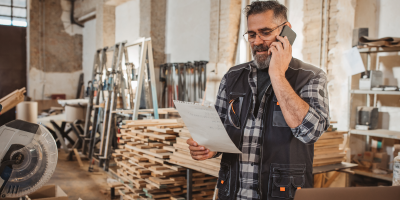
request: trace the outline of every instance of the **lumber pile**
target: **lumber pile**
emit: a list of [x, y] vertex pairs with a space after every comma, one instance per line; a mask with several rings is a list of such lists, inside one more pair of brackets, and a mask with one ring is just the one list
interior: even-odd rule
[[1, 99], [0, 100], [0, 104], [1, 104], [3, 108], [2, 107], [1, 113], [4, 113], [11, 109], [24, 100], [24, 93], [26, 93], [26, 90], [24, 86], [23, 88], [14, 91]]
[[175, 128], [174, 131], [178, 133], [179, 133], [179, 137], [176, 138], [176, 142], [177, 143], [173, 144], [174, 150], [172, 155], [170, 155], [170, 159], [169, 162], [172, 163], [190, 168], [213, 176], [218, 177], [218, 173], [220, 168], [221, 157], [208, 159], [209, 160], [197, 161], [192, 159], [189, 150], [189, 146], [186, 142], [191, 136], [187, 128], [183, 127], [184, 128]]
[[341, 163], [344, 158], [345, 154], [343, 148], [340, 148], [340, 145], [343, 144], [344, 140], [344, 135], [348, 132], [329, 131], [331, 132], [325, 132], [314, 145], [314, 160], [313, 165], [314, 167], [318, 166], [334, 164]]
[[[170, 157], [175, 153], [175, 149], [173, 145], [176, 144], [179, 133], [174, 129], [184, 129], [184, 124], [180, 123], [178, 119], [161, 119], [159, 120], [145, 120], [125, 121], [125, 125], [121, 126], [120, 135], [120, 149], [118, 149], [112, 154], [118, 166], [117, 173], [119, 179], [123, 184], [125, 188], [118, 190], [124, 199], [185, 199], [186, 189], [186, 168], [169, 162]], [[217, 178], [200, 172], [193, 172], [193, 199], [212, 199]]]

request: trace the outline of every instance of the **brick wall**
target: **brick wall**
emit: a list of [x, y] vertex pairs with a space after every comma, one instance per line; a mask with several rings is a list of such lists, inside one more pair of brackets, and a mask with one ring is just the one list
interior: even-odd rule
[[241, 0], [212, 0], [210, 6], [210, 35], [209, 62], [207, 66], [207, 74], [209, 81], [207, 85], [206, 98], [207, 101], [214, 102], [215, 100], [219, 85], [222, 78], [229, 68], [235, 64], [235, 59], [237, 47], [241, 9]]
[[[329, 19], [328, 28], [328, 39], [327, 37], [328, 52], [324, 52], [327, 57], [326, 69], [327, 73], [329, 76], [329, 81], [333, 79], [332, 75], [333, 77], [332, 69], [334, 65], [333, 61], [335, 56], [337, 55], [333, 54], [329, 54], [329, 50], [333, 49], [337, 46], [338, 42], [336, 39], [338, 28], [337, 16], [339, 11], [337, 7], [338, 1], [339, 0], [330, 0], [329, 6], [328, 11], [329, 9], [328, 15]], [[325, 37], [327, 36], [324, 33]]]
[[45, 98], [51, 94], [66, 94], [68, 98], [75, 98], [79, 79], [79, 75], [82, 71], [82, 34], [72, 34], [64, 27], [63, 16], [65, 19], [65, 8], [62, 7], [69, 4], [68, 2], [57, 0], [47, 0], [45, 1], [29, 1], [29, 26], [27, 27], [28, 33], [27, 37], [29, 50], [27, 51], [29, 58], [28, 62], [27, 83], [28, 95], [35, 100]]
[[302, 52], [304, 61], [318, 66], [320, 65], [321, 33], [321, 17], [322, 5], [321, 0], [304, 0], [304, 5], [303, 9], [304, 13], [304, 27], [303, 31], [304, 39], [303, 50]]
[[241, 9], [241, 0], [223, 0], [219, 1], [211, 1], [210, 26], [210, 63], [222, 63], [226, 64], [229, 69], [234, 63], [236, 51], [237, 40], [239, 28]]
[[[328, 80], [328, 87], [330, 102], [330, 115], [332, 121], [338, 121], [338, 127], [342, 130], [347, 130], [349, 121], [348, 92], [349, 87], [347, 73], [343, 64], [342, 55], [344, 51], [351, 48], [352, 32], [354, 25], [355, 7], [354, 0], [328, 0], [328, 6], [326, 10], [325, 5], [321, 0], [304, 0], [304, 34], [303, 57], [304, 61], [315, 65], [322, 68], [327, 72]], [[321, 22], [321, 13], [323, 13], [323, 17]], [[325, 22], [324, 18], [327, 18], [327, 24]], [[323, 28], [326, 24], [327, 28]], [[328, 12], [322, 12], [325, 10]]]

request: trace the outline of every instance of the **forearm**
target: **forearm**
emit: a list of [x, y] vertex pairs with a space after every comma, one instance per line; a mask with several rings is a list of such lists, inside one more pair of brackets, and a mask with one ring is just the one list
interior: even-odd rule
[[271, 76], [271, 80], [273, 88], [281, 109], [286, 122], [290, 128], [295, 128], [301, 124], [309, 109], [309, 105], [297, 95], [285, 77], [277, 75]]

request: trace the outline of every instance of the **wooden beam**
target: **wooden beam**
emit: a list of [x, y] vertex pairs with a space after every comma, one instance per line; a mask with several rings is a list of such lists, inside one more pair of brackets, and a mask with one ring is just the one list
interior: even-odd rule
[[328, 180], [323, 186], [323, 188], [328, 188], [335, 180], [340, 174], [340, 173], [339, 171], [335, 171], [335, 172]]
[[83, 167], [83, 164], [79, 154], [76, 148], [73, 149], [73, 150], [78, 162], [79, 166], [82, 167]]

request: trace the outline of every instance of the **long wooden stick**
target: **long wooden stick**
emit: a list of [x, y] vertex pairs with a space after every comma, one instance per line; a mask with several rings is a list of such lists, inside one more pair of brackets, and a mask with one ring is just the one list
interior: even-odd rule
[[11, 109], [24, 100], [24, 93], [26, 93], [26, 90], [24, 86], [23, 88], [14, 91], [1, 99], [0, 98], [0, 103], [3, 107], [1, 113], [4, 113]]

